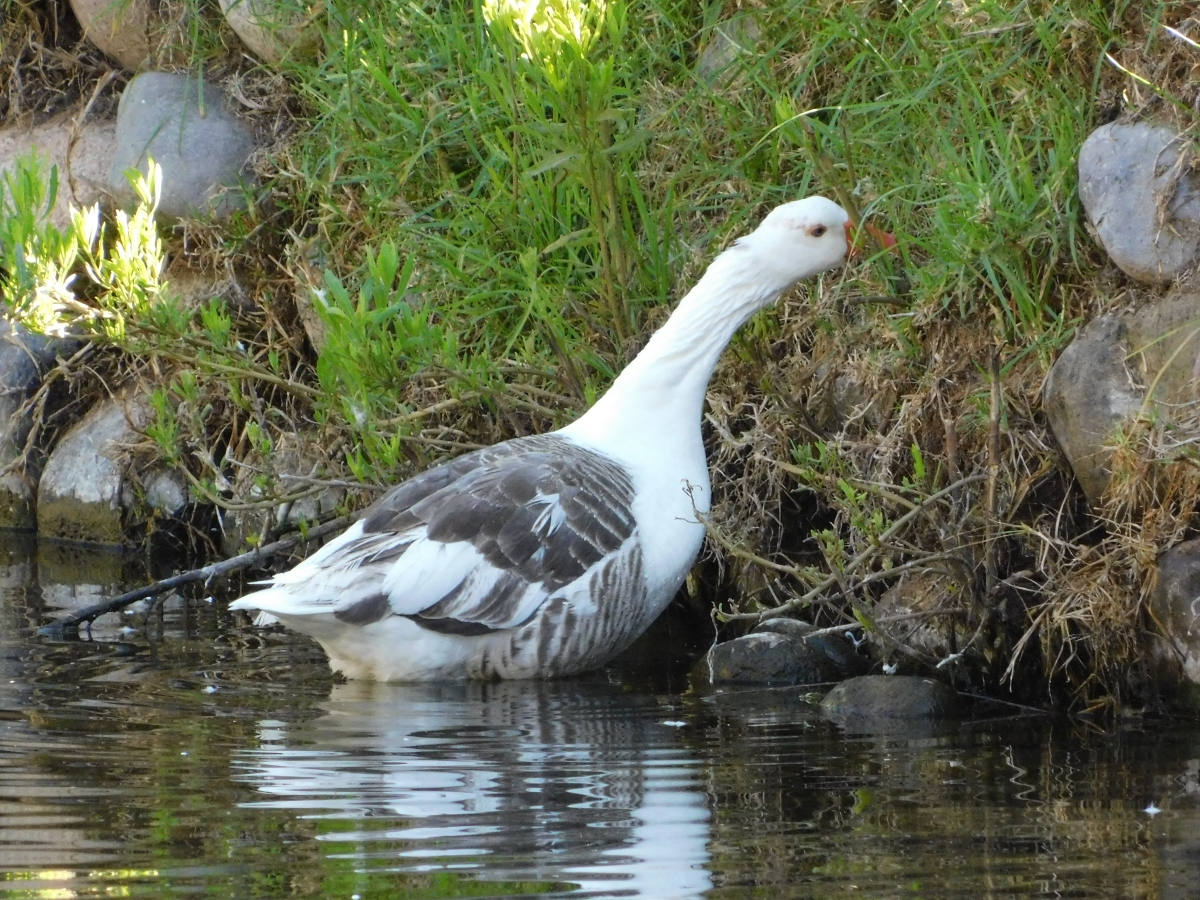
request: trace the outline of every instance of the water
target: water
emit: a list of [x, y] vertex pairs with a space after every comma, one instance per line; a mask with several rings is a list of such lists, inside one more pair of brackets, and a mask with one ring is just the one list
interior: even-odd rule
[[[52, 643], [35, 631], [59, 607], [82, 606], [112, 592], [131, 574], [118, 559], [8, 539], [0, 542], [0, 896], [17, 898], [221, 896], [238, 898], [629, 897], [651, 898], [1200, 897], [1200, 730], [1180, 724], [1102, 730], [1033, 715], [894, 732], [850, 734], [821, 719], [799, 690], [760, 690], [697, 696], [626, 666], [590, 679], [552, 683], [408, 687], [335, 683], [313, 644], [282, 632], [255, 632], [213, 603], [172, 601], [161, 621], [131, 615], [100, 624], [91, 642]], [[646, 648], [651, 659], [663, 656], [671, 637], [660, 632]]]

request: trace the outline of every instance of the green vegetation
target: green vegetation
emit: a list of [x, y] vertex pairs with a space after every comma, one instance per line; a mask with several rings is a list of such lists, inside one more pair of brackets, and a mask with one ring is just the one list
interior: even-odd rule
[[[901, 257], [871, 260], [785, 300], [744, 328], [713, 384], [710, 421], [713, 462], [725, 476], [711, 524], [730, 568], [706, 567], [697, 583], [731, 615], [757, 615], [782, 603], [833, 625], [850, 615], [871, 625], [872, 606], [895, 573], [920, 570], [949, 578], [970, 602], [928, 613], [947, 638], [947, 657], [893, 647], [920, 668], [943, 663], [963, 683], [995, 687], [1038, 671], [1089, 702], [1121, 697], [1140, 619], [1135, 591], [1117, 616], [1047, 625], [1036, 584], [1021, 578], [1048, 539], [1068, 547], [1092, 525], [1071, 517], [1043, 520], [1070, 492], [1036, 407], [1043, 372], [1077, 325], [1101, 305], [1105, 264], [1082, 233], [1075, 181], [1076, 151], [1101, 114], [1118, 109], [1130, 77], [1105, 61], [1114, 51], [1137, 70], [1177, 15], [1173, 3], [1028, 2], [1010, 3], [769, 2], [741, 9], [671, 0], [419, 2], [329, 0], [319, 21], [323, 53], [289, 60], [257, 85], [297, 117], [263, 171], [265, 185], [226, 230], [193, 228], [186, 247], [173, 235], [166, 253], [240, 271], [248, 302], [184, 304], [158, 277], [160, 253], [140, 214], [119, 220], [107, 237], [84, 215], [66, 236], [36, 223], [53, 192], [32, 176], [8, 183], [0, 228], [9, 312], [34, 326], [84, 329], [112, 349], [108, 372], [152, 382], [156, 422], [147, 430], [163, 457], [191, 467], [194, 487], [220, 506], [247, 503], [230, 492], [235, 471], [298, 436], [321, 451], [325, 475], [394, 481], [450, 452], [566, 422], [595, 399], [716, 253], [774, 204], [815, 192], [835, 195], [900, 235]], [[209, 79], [235, 78], [214, 23], [192, 15], [184, 42]], [[848, 420], [843, 408], [857, 396], [872, 401]], [[287, 491], [258, 476], [258, 491]], [[1108, 676], [1090, 677], [1103, 657]]]

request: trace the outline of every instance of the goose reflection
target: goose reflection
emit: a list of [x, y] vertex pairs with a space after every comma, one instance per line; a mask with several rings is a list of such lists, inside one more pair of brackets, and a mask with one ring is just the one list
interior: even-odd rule
[[322, 717], [294, 726], [265, 719], [259, 726], [260, 746], [234, 757], [235, 775], [267, 798], [248, 805], [291, 810], [314, 823], [329, 855], [358, 860], [373, 871], [467, 870], [486, 880], [536, 880], [570, 884], [594, 896], [695, 897], [712, 887], [708, 865], [709, 813], [696, 759], [685, 746], [674, 714], [652, 697], [637, 697], [608, 684], [517, 682], [451, 685], [390, 685], [359, 682], [335, 687]]

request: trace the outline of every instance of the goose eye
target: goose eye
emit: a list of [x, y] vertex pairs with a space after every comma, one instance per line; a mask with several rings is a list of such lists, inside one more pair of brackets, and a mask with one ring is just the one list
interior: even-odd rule
[[825, 234], [827, 230], [826, 226], [822, 225], [818, 225], [809, 230], [810, 235], [815, 238], [819, 238]]

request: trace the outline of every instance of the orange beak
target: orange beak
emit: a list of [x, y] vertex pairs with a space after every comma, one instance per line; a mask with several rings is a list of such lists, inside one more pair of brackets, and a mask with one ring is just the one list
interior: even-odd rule
[[[897, 245], [897, 240], [894, 234], [883, 231], [871, 223], [867, 223], [863, 227], [870, 237], [884, 250], [890, 250]], [[858, 256], [861, 252], [861, 248], [856, 241], [856, 227], [849, 221], [845, 221], [844, 226], [849, 249], [848, 256], [852, 258]]]

